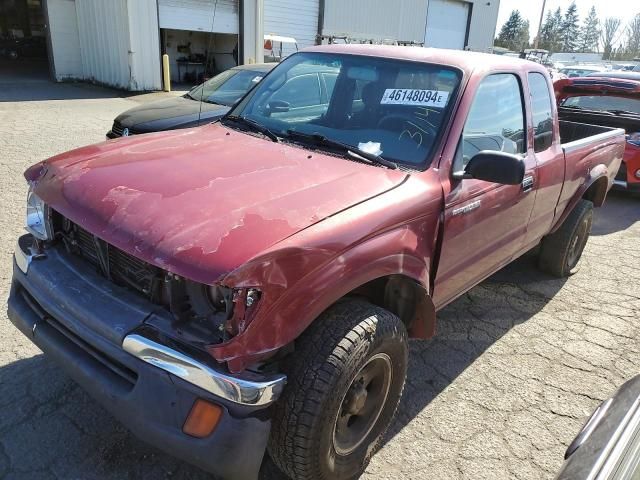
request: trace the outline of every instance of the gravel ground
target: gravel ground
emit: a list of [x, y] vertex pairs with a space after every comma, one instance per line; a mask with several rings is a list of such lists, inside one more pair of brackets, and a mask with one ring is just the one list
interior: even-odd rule
[[[516, 479], [551, 479], [560, 467], [564, 450], [593, 409], [622, 383], [639, 372], [640, 356], [637, 319], [640, 312], [639, 271], [640, 199], [612, 193], [606, 206], [597, 212], [593, 235], [587, 246], [580, 272], [567, 280], [555, 280], [538, 273], [531, 257], [523, 258], [487, 280], [441, 312], [438, 337], [430, 341], [412, 342], [408, 383], [399, 414], [381, 451], [374, 457], [363, 478]], [[84, 479], [161, 478], [209, 478], [206, 474], [144, 444], [129, 434], [10, 325], [4, 312], [0, 312], [0, 478], [80, 478]], [[122, 98], [112, 91], [88, 86], [56, 85], [44, 81], [18, 84], [0, 79], [0, 304], [6, 302], [11, 275], [11, 255], [16, 238], [22, 230], [26, 189], [21, 172], [32, 163], [68, 149], [102, 140], [115, 115], [141, 101], [148, 101], [162, 94]], [[278, 478], [268, 465], [262, 478]]]

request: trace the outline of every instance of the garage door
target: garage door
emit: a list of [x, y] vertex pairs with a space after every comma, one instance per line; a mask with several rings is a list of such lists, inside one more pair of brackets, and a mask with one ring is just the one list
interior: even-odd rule
[[438, 48], [459, 49], [464, 49], [467, 31], [469, 12], [469, 3], [455, 0], [429, 0], [427, 14], [427, 22], [425, 38], [425, 46]]
[[[293, 37], [297, 40], [299, 49], [308, 46], [315, 45], [318, 22], [319, 4], [318, 0], [264, 0], [264, 33], [284, 36]], [[295, 52], [295, 47], [285, 46], [283, 53], [286, 55]]]
[[158, 0], [159, 14], [159, 27], [167, 29], [227, 33], [238, 33], [238, 0]]

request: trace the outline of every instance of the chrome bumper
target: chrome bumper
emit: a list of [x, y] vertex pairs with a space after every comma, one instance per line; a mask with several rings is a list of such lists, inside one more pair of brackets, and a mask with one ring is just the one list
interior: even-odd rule
[[277, 400], [286, 382], [286, 376], [279, 374], [268, 377], [249, 373], [238, 375], [231, 375], [220, 371], [180, 351], [176, 348], [172, 348], [140, 335], [136, 334], [129, 334], [123, 341], [123, 349], [132, 355], [150, 364], [168, 372], [212, 394], [223, 398], [235, 403], [250, 406], [265, 406]]

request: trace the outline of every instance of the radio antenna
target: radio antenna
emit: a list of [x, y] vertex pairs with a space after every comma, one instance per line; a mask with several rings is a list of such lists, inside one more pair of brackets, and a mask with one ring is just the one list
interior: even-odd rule
[[[203, 73], [207, 74], [206, 73], [209, 62], [209, 56], [211, 51], [213, 38], [213, 30], [214, 26], [218, 0], [215, 0], [213, 7], [211, 27], [209, 33], [209, 42], [207, 50], [207, 55], [204, 66]], [[202, 107], [204, 91], [204, 81], [201, 85], [201, 91], [199, 107], [198, 120], [198, 125], [200, 125], [202, 111]]]

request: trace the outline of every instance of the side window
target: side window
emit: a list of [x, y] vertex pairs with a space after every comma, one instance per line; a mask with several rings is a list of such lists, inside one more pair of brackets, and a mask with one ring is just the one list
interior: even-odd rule
[[526, 152], [526, 137], [525, 120], [520, 82], [514, 74], [495, 74], [487, 77], [481, 82], [467, 118], [454, 168], [455, 171], [462, 170], [473, 156], [483, 150], [501, 151], [513, 154], [518, 154]]
[[533, 72], [528, 75], [529, 84], [531, 95], [531, 101], [533, 118], [534, 136], [534, 152], [541, 152], [548, 149], [552, 145], [553, 137], [552, 102], [548, 84], [545, 78], [542, 74]]
[[279, 100], [284, 97], [289, 100], [296, 99], [290, 103], [289, 108], [296, 108], [321, 105], [320, 90], [320, 86], [317, 74], [312, 74], [302, 75], [292, 78], [277, 91], [272, 95], [271, 100]]

